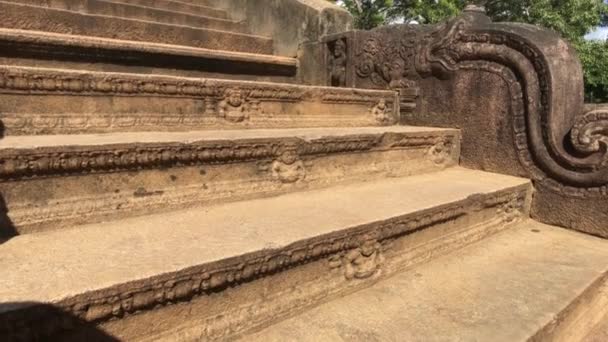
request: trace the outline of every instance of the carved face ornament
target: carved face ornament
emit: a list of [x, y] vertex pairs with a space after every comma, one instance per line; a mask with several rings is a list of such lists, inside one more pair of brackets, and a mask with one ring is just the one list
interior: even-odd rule
[[231, 106], [236, 107], [240, 107], [243, 103], [243, 98], [242, 93], [241, 91], [237, 89], [232, 89], [234, 90], [230, 90], [228, 96], [227, 101]]
[[334, 57], [341, 57], [345, 55], [346, 47], [346, 46], [345, 42], [341, 39], [340, 39], [336, 41], [334, 47]]

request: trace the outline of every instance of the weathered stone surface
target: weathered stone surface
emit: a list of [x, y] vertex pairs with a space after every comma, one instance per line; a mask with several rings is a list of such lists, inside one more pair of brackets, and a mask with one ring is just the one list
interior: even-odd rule
[[[608, 159], [606, 146], [608, 139], [608, 115], [604, 109], [584, 113], [583, 94], [583, 76], [580, 63], [572, 47], [555, 33], [535, 26], [509, 23], [493, 23], [478, 8], [470, 8], [460, 17], [438, 26], [396, 25], [366, 32], [356, 31], [330, 36], [310, 52], [310, 58], [324, 61], [326, 72], [325, 82], [330, 85], [331, 75], [340, 71], [348, 87], [383, 89], [408, 89], [414, 87], [420, 88], [419, 110], [401, 117], [404, 124], [459, 128], [463, 130], [463, 166], [532, 178], [540, 195], [535, 197], [533, 215], [543, 221], [608, 237], [608, 226], [605, 214], [608, 210]], [[335, 44], [341, 41], [347, 52], [345, 62], [336, 64]], [[344, 72], [331, 67], [345, 64]], [[564, 213], [565, 206], [569, 208], [569, 214]]]
[[7, 28], [39, 31], [66, 34], [71, 34], [147, 42], [152, 42], [233, 51], [267, 54], [273, 54], [273, 44], [272, 39], [264, 37], [234, 32], [167, 24], [109, 16], [88, 14], [64, 10], [4, 2], [0, 2], [0, 20], [2, 27]]
[[395, 93], [391, 91], [363, 90], [339, 88], [313, 87], [284, 84], [132, 74], [72, 71], [62, 69], [28, 68], [0, 66], [0, 119], [4, 125], [4, 135], [95, 133], [100, 132], [190, 130], [214, 128], [254, 128], [348, 126], [382, 126], [394, 124], [398, 121], [399, 104]]
[[297, 56], [301, 44], [307, 42], [317, 42], [325, 35], [346, 31], [352, 29], [352, 16], [345, 10], [324, 0], [266, 0], [261, 7], [259, 2], [246, 0], [210, 0], [209, 3], [216, 7], [223, 8], [234, 18], [246, 20], [246, 24], [251, 32], [273, 37], [274, 48], [275, 54], [293, 57]]
[[[527, 180], [461, 169], [453, 169], [437, 173], [356, 184], [324, 190], [296, 193], [278, 197], [174, 212], [80, 227], [74, 229], [16, 237], [1, 245], [3, 256], [0, 261], [4, 270], [0, 297], [14, 305], [2, 307], [2, 335], [12, 342], [14, 336], [47, 333], [46, 338], [65, 327], [51, 316], [32, 322], [27, 314], [32, 302], [53, 303], [59, 308], [85, 320], [101, 323], [105, 330], [126, 341], [144, 337], [155, 339], [220, 339], [273, 320], [347, 291], [367, 286], [404, 268], [478, 240], [515, 222], [526, 212], [529, 184]], [[56, 322], [40, 332], [44, 322]]]
[[0, 64], [6, 66], [30, 66], [35, 65], [41, 67], [112, 72], [123, 72], [172, 75], [193, 77], [197, 76], [227, 78], [246, 80], [293, 82], [297, 71], [298, 63], [296, 59], [286, 57], [199, 48], [184, 46], [64, 34], [0, 28], [0, 47], [4, 50], [0, 57]]
[[[596, 283], [608, 284], [608, 241], [528, 221], [513, 228], [453, 254], [435, 260], [343, 298], [337, 299], [252, 335], [244, 337], [243, 341], [452, 341], [579, 341], [589, 331], [585, 321], [581, 320], [567, 329], [552, 329], [577, 314], [571, 304], [589, 299], [600, 291]], [[605, 304], [601, 310], [608, 312]]]
[[0, 188], [13, 228], [21, 234], [107, 219], [251, 198], [333, 185], [346, 182], [365, 181], [386, 177], [399, 177], [440, 170], [457, 164], [459, 151], [459, 133], [455, 131], [392, 126], [384, 128], [351, 128], [190, 132], [186, 133], [136, 133], [93, 135], [9, 137], [0, 141]]
[[[138, 2], [133, 0], [122, 2], [111, 0], [58, 0], [50, 2], [46, 0], [2, 0], [5, 2], [11, 2], [74, 11], [98, 15], [102, 15], [132, 19], [151, 21], [162, 23], [214, 29], [244, 32], [244, 26], [242, 22], [233, 21], [228, 19], [228, 14], [224, 11], [212, 8], [203, 8], [196, 6], [189, 8], [190, 12], [183, 11], [173, 8], [151, 7], [152, 3], [148, 0]], [[179, 4], [178, 1], [172, 4]]]

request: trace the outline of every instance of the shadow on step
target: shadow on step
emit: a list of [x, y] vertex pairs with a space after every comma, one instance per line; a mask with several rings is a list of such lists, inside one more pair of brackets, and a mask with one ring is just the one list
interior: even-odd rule
[[78, 341], [97, 342], [116, 342], [121, 340], [111, 336], [100, 329], [93, 324], [85, 321], [57, 307], [52, 305], [30, 302], [15, 302], [11, 303], [0, 303], [0, 340], [5, 342], [46, 341], [61, 341], [74, 342]]
[[68, 62], [83, 63], [81, 62], [116, 64], [131, 67], [142, 67], [183, 70], [235, 75], [287, 76], [291, 77], [296, 75], [297, 70], [295, 66], [276, 63], [251, 60], [232, 60], [228, 58], [217, 57], [192, 56], [150, 51], [115, 50], [99, 48], [94, 48], [63, 46], [58, 47], [45, 44], [32, 46], [26, 45], [7, 46], [5, 42], [0, 40], [0, 49], [6, 46], [6, 50], [1, 52], [3, 57], [23, 58], [41, 60], [58, 60]]
[[5, 201], [2, 195], [0, 195], [0, 245], [5, 242], [18, 235], [18, 232], [8, 214], [8, 209]]

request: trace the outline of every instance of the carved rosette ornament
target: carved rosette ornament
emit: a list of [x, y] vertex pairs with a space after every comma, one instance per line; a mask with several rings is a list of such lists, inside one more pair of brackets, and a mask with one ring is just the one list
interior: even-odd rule
[[[525, 168], [539, 189], [552, 192], [570, 203], [574, 203], [570, 198], [586, 201], [597, 208], [597, 217], [581, 217], [592, 233], [608, 237], [608, 224], [605, 220], [608, 210], [608, 111], [594, 111], [583, 115], [582, 74], [580, 64], [575, 54], [568, 44], [552, 32], [521, 24], [492, 23], [479, 6], [468, 6], [463, 15], [424, 35], [418, 45], [415, 60], [416, 71], [422, 76], [449, 77], [456, 72], [466, 70], [490, 72], [502, 78], [509, 86], [513, 119], [514, 142], [520, 162]], [[575, 225], [571, 222], [561, 222], [556, 218], [545, 218], [548, 222], [565, 226]], [[574, 85], [574, 91], [563, 91]], [[537, 206], [550, 206], [550, 204], [537, 203]]]

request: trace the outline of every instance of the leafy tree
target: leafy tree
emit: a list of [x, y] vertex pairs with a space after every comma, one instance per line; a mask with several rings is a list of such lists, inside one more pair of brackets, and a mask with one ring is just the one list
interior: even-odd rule
[[368, 30], [386, 23], [387, 14], [388, 10], [393, 6], [393, 0], [342, 0], [341, 5], [347, 9], [354, 17], [354, 24], [356, 28], [361, 29]]

